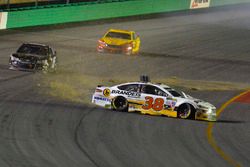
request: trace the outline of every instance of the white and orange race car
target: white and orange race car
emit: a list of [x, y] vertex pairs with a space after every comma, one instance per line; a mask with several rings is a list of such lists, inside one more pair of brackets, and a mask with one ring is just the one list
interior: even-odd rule
[[186, 119], [193, 119], [211, 121], [216, 121], [216, 107], [209, 103], [199, 99], [196, 99], [182, 92], [177, 91], [169, 86], [162, 84], [156, 84], [145, 81], [138, 82], [131, 82], [117, 85], [110, 87], [101, 86], [97, 86], [92, 98], [92, 103], [107, 108], [125, 112], [139, 112], [143, 114], [158, 115], [163, 115], [171, 117], [176, 117]]

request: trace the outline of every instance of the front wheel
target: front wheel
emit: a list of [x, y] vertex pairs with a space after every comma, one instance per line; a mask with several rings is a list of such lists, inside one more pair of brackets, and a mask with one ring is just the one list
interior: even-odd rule
[[177, 113], [178, 118], [187, 119], [193, 119], [195, 112], [195, 111], [191, 105], [186, 103], [184, 104], [183, 104], [178, 108]]
[[128, 102], [126, 98], [121, 96], [117, 96], [119, 97], [115, 97], [112, 101], [112, 105], [113, 109], [118, 110], [116, 111], [127, 112], [128, 110]]

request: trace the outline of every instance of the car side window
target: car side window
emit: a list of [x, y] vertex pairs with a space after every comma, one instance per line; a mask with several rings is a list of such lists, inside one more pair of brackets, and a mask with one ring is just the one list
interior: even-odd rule
[[139, 85], [137, 84], [126, 84], [128, 85], [124, 85], [118, 86], [118, 89], [127, 91], [138, 92], [139, 90]]
[[150, 85], [142, 85], [141, 92], [147, 94], [155, 95], [160, 96], [167, 96], [167, 94], [163, 91], [157, 87]]
[[136, 34], [134, 32], [132, 35], [133, 40], [137, 39], [136, 38]]

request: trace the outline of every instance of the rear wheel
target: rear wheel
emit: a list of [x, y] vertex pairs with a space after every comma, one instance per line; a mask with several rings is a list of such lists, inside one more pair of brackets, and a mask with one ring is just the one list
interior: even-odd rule
[[115, 97], [112, 101], [112, 105], [113, 109], [118, 110], [116, 111], [127, 112], [128, 110], [128, 102], [126, 98], [121, 96], [119, 96]]
[[179, 107], [177, 111], [177, 115], [179, 118], [186, 119], [193, 119], [195, 114], [195, 110], [192, 105], [185, 103], [180, 106]]

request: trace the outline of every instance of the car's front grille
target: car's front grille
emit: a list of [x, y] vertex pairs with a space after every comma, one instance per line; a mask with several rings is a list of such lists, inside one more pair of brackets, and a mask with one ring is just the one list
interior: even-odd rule
[[29, 59], [24, 58], [20, 58], [20, 59], [23, 63], [27, 62], [31, 62], [31, 60]]
[[212, 113], [215, 114], [216, 114], [216, 109], [212, 109]]
[[35, 67], [35, 64], [31, 63], [29, 63], [19, 62], [14, 65], [17, 66], [21, 68], [32, 69], [36, 68]]
[[114, 45], [108, 44], [108, 47], [116, 49], [122, 49], [122, 46], [120, 45]]

